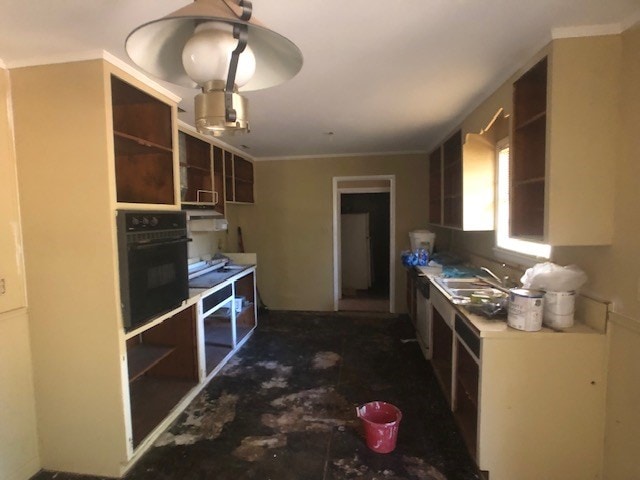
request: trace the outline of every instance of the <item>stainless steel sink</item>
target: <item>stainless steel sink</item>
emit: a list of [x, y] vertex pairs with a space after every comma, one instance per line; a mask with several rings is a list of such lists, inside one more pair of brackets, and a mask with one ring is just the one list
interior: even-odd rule
[[495, 287], [489, 283], [477, 278], [445, 278], [439, 277], [434, 280], [443, 288], [450, 298], [451, 302], [457, 305], [462, 305], [470, 311], [479, 314], [492, 318], [505, 314], [508, 303], [508, 293]]

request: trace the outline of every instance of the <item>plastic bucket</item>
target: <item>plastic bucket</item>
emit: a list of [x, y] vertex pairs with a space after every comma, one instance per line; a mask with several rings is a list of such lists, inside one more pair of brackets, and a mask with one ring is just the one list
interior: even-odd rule
[[401, 411], [393, 405], [385, 402], [375, 401], [362, 405], [356, 409], [357, 415], [362, 421], [367, 446], [372, 450], [378, 453], [390, 453], [395, 449], [399, 424], [402, 417]]
[[435, 233], [431, 232], [427, 230], [417, 230], [409, 232], [411, 251], [414, 251], [420, 248], [424, 248], [428, 251], [429, 255], [432, 255], [435, 241]]
[[574, 325], [575, 295], [575, 291], [560, 292], [548, 291], [545, 293], [544, 310], [544, 323], [553, 328], [568, 328]]

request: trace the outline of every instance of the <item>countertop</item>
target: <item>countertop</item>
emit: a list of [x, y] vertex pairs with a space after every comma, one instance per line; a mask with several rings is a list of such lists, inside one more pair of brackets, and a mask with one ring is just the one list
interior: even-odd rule
[[212, 291], [243, 276], [247, 271], [247, 270], [255, 268], [255, 264], [249, 264], [247, 265], [230, 265], [189, 280], [189, 291], [190, 297], [198, 296], [210, 290]]
[[451, 302], [451, 298], [448, 294], [438, 283], [434, 281], [435, 275], [426, 275], [432, 285], [443, 295], [456, 311], [466, 318], [477, 332], [481, 338], [515, 338], [520, 337], [527, 338], [536, 337], [540, 338], [547, 337], [552, 338], [560, 335], [573, 334], [591, 335], [596, 334], [601, 334], [603, 333], [591, 327], [581, 321], [577, 311], [574, 325], [569, 328], [558, 330], [543, 326], [541, 330], [533, 332], [527, 332], [518, 330], [511, 327], [507, 324], [506, 318], [495, 319], [491, 319], [470, 312], [462, 305], [457, 305]]

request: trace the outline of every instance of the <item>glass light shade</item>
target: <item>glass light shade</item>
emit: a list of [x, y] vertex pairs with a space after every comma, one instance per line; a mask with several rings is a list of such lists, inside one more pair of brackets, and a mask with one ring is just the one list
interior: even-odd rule
[[[210, 81], [219, 80], [226, 82], [232, 53], [238, 42], [232, 35], [233, 26], [219, 22], [206, 22], [197, 26], [194, 34], [185, 44], [182, 55], [183, 66], [188, 76], [201, 87]], [[235, 87], [242, 87], [249, 81], [255, 72], [256, 66], [256, 61], [252, 50], [248, 45], [240, 55], [235, 80]]]

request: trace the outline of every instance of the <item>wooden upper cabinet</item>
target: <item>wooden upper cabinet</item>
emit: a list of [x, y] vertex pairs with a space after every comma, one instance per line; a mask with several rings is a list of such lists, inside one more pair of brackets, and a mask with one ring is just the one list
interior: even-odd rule
[[213, 187], [212, 161], [211, 156], [211, 145], [200, 139], [181, 131], [179, 134], [179, 147], [181, 190], [181, 199], [183, 204], [204, 203], [214, 203], [216, 200]]
[[435, 224], [442, 224], [442, 160], [441, 147], [438, 147], [435, 151], [430, 154], [429, 159], [429, 222]]
[[462, 136], [461, 131], [458, 131], [443, 144], [442, 150], [443, 180], [443, 225], [451, 227], [462, 228], [462, 197], [463, 193], [462, 174]]
[[510, 192], [511, 202], [511, 232], [514, 236], [541, 241], [553, 245], [609, 245], [613, 239], [614, 193], [614, 166], [620, 150], [619, 133], [622, 129], [620, 112], [621, 40], [618, 36], [599, 36], [555, 40], [538, 54], [530, 66], [513, 84], [512, 176]]
[[497, 126], [504, 130], [504, 135], [509, 133], [505, 125], [507, 121], [500, 110], [481, 134], [467, 133], [463, 139], [462, 131], [458, 131], [430, 155], [430, 203], [429, 207], [430, 223], [468, 231], [489, 231], [494, 229], [495, 161]]
[[253, 164], [249, 161], [237, 155], [234, 158], [234, 199], [236, 202], [249, 203], [254, 203], [254, 198], [253, 185], [254, 181], [253, 170]]
[[173, 114], [171, 106], [127, 83], [112, 74], [111, 79], [111, 99], [112, 103], [116, 185], [117, 201], [121, 203], [175, 204], [173, 148]]
[[545, 187], [547, 85], [547, 58], [545, 57], [516, 81], [513, 87], [513, 108], [514, 112], [513, 131], [513, 141], [510, 174], [510, 236], [539, 241], [544, 240], [544, 209]]
[[228, 152], [224, 152], [225, 193], [227, 202], [242, 203], [254, 203], [254, 193], [253, 188], [254, 180], [253, 163], [238, 155]]
[[217, 202], [214, 208], [216, 211], [224, 215], [225, 211], [224, 202], [225, 204], [225, 192], [224, 169], [224, 160], [223, 162], [224, 151], [219, 147], [213, 145], [213, 188], [216, 193], [217, 191]]

